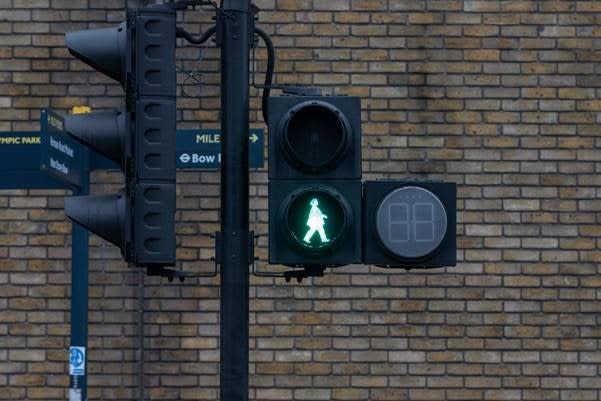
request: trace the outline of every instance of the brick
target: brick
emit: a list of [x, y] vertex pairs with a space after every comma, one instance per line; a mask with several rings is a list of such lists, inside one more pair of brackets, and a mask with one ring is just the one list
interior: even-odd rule
[[21, 361], [41, 361], [45, 360], [45, 352], [42, 350], [10, 350], [8, 356], [9, 360], [18, 362]]
[[426, 354], [424, 352], [408, 351], [395, 351], [390, 353], [389, 360], [393, 362], [409, 363], [424, 362], [426, 358]]
[[324, 10], [341, 11], [350, 10], [350, 1], [348, 0], [331, 0], [333, 1], [315, 3], [314, 5], [316, 10]]
[[331, 399], [331, 390], [325, 389], [299, 389], [294, 391], [294, 398], [301, 400], [327, 400]]

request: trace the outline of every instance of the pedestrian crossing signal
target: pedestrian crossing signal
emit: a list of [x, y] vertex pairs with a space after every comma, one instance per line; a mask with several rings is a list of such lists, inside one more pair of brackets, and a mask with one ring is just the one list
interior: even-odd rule
[[319, 267], [340, 266], [361, 262], [361, 111], [360, 98], [354, 97], [299, 96], [270, 97], [269, 106], [269, 129], [270, 133], [269, 150], [269, 257], [270, 263], [298, 267]]
[[319, 202], [317, 198], [313, 198], [310, 203], [311, 207], [307, 221], [307, 225], [309, 229], [303, 240], [305, 243], [310, 245], [313, 238], [316, 232], [319, 234], [319, 239], [321, 244], [327, 244], [331, 242], [325, 232], [325, 221], [328, 217], [328, 215], [324, 214], [319, 207]]
[[361, 262], [361, 194], [362, 186], [360, 180], [329, 180], [307, 181], [283, 180], [269, 182], [270, 233], [269, 239], [270, 263], [299, 267], [324, 266], [339, 266]]
[[289, 233], [295, 240], [299, 246], [312, 250], [326, 249], [335, 245], [343, 235], [348, 225], [348, 216], [349, 212], [342, 202], [332, 195], [318, 189], [304, 191], [304, 192], [294, 197], [287, 205], [286, 218], [286, 226]]

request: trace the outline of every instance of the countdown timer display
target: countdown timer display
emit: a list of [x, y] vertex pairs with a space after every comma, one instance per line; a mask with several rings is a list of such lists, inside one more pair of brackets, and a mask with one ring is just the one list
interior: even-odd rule
[[424, 188], [413, 186], [406, 186], [395, 190], [388, 194], [381, 202], [377, 210], [376, 220], [376, 230], [380, 241], [387, 250], [399, 257], [410, 259], [425, 257], [435, 251], [442, 243], [446, 235], [448, 224], [447, 214], [441, 201], [435, 194]]

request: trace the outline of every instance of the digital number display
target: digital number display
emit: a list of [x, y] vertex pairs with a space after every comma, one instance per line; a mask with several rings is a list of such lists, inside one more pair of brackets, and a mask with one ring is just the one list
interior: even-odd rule
[[380, 240], [389, 251], [401, 257], [408, 258], [417, 258], [425, 256], [437, 249], [445, 237], [447, 226], [447, 216], [443, 204], [433, 193], [423, 188], [412, 186], [397, 189], [388, 194], [381, 203], [377, 211], [377, 231]]

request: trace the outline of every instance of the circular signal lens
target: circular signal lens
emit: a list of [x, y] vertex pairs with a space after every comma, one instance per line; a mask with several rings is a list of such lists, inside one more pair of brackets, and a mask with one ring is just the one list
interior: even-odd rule
[[380, 204], [377, 211], [377, 233], [380, 241], [387, 250], [399, 257], [412, 259], [425, 257], [438, 249], [445, 237], [448, 223], [446, 211], [442, 203], [438, 197], [426, 189], [412, 186], [395, 189], [385, 197]]
[[340, 196], [333, 192], [323, 189], [308, 189], [291, 196], [287, 202], [285, 214], [287, 231], [296, 244], [304, 249], [315, 251], [323, 251], [333, 248], [344, 235], [348, 225], [348, 208]]
[[283, 139], [282, 144], [284, 152], [290, 161], [303, 170], [316, 172], [330, 169], [336, 166], [347, 152], [350, 142], [350, 125], [341, 111], [334, 106], [320, 101], [309, 101], [300, 104], [290, 110], [287, 115], [283, 118], [280, 130]]

